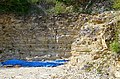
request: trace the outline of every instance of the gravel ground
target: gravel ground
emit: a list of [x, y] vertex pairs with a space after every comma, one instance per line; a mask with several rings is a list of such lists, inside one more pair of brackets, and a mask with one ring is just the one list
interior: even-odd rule
[[[115, 78], [111, 71], [113, 71], [112, 64], [113, 62], [110, 61], [111, 59], [111, 55], [107, 54], [106, 55], [105, 58], [103, 57], [101, 57], [96, 60], [91, 59], [95, 56], [92, 56], [92, 54], [82, 54], [80, 55], [75, 57], [71, 57], [70, 59], [71, 61], [64, 65], [56, 67], [35, 67], [37, 68], [33, 67], [27, 68], [28, 67], [24, 68], [23, 67], [17, 68], [1, 68], [0, 71], [0, 79], [118, 79], [120, 78]], [[109, 57], [109, 60], [108, 62], [108, 58], [106, 58], [107, 57]], [[103, 53], [102, 55], [104, 56]], [[106, 66], [107, 65], [109, 66]]]
[[57, 74], [61, 73], [62, 69], [60, 68], [47, 68], [41, 67], [37, 68], [39, 67], [35, 68], [31, 67], [33, 68], [10, 68], [4, 69], [6, 68], [0, 69], [0, 79], [50, 79], [51, 78], [52, 79], [52, 76], [50, 75]]
[[[64, 65], [56, 67], [38, 67], [34, 68], [36, 67], [25, 68], [21, 67], [22, 68], [1, 68], [0, 71], [0, 79], [80, 79], [78, 78], [84, 79], [85, 73], [80, 73], [79, 75], [79, 73], [81, 70], [82, 65], [81, 67], [80, 65], [76, 63], [76, 61], [78, 57], [72, 57], [70, 58], [72, 59], [74, 58], [74, 60], [71, 60], [71, 61]], [[82, 63], [86, 60], [87, 55], [81, 56], [81, 59], [78, 60], [80, 60], [79, 63], [84, 64]], [[89, 58], [87, 59], [88, 61], [89, 59]]]

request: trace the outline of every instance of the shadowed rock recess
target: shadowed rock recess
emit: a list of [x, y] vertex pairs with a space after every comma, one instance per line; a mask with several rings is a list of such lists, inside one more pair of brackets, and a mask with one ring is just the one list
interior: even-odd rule
[[71, 50], [71, 45], [74, 40], [74, 39], [79, 32], [80, 27], [89, 19], [86, 15], [80, 14], [82, 15], [76, 14], [66, 14], [54, 16], [42, 17], [44, 16], [35, 15], [24, 17], [20, 17], [10, 14], [9, 15], [3, 14], [4, 15], [0, 15], [0, 49], [1, 53], [0, 58], [1, 62], [3, 60], [14, 58], [20, 59], [35, 60], [47, 59], [66, 58], [71, 56], [71, 54], [69, 53]]

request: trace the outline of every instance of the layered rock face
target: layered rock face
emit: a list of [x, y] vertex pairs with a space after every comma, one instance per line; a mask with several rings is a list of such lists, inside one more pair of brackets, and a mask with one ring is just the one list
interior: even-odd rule
[[86, 78], [87, 79], [107, 79], [105, 78], [112, 79], [119, 79], [120, 77], [120, 58], [119, 54], [115, 54], [115, 52], [110, 51], [109, 48], [109, 44], [113, 42], [112, 41], [116, 39], [116, 31], [118, 34], [117, 38], [120, 43], [120, 36], [119, 38], [120, 30], [120, 12], [118, 11], [119, 12], [109, 11], [111, 12], [106, 12], [96, 15], [95, 15], [87, 22], [82, 26], [79, 32], [78, 36], [76, 36], [76, 40], [72, 43], [71, 47], [71, 51], [72, 55], [70, 59], [71, 60], [68, 64], [67, 66], [72, 70], [69, 71], [73, 71], [75, 75], [74, 74], [72, 78], [75, 79], [81, 78], [82, 79]]
[[[115, 38], [116, 40], [115, 36], [116, 30], [118, 34], [118, 42], [120, 42], [120, 12], [115, 11], [108, 11], [110, 12], [105, 12], [100, 14], [88, 16], [81, 14], [83, 15], [79, 15], [75, 16], [78, 17], [68, 25], [66, 24], [70, 22], [68, 20], [66, 23], [66, 19], [61, 18], [61, 20], [59, 19], [56, 20], [52, 18], [52, 22], [49, 20], [42, 24], [39, 25], [41, 25], [49, 23], [53, 23], [51, 24], [49, 24], [43, 31], [39, 29], [39, 31], [33, 29], [32, 33], [37, 33], [38, 31], [40, 35], [38, 36], [36, 36], [36, 40], [39, 37], [41, 37], [41, 39], [41, 41], [45, 41], [45, 39], [43, 40], [42, 38], [46, 38], [46, 39], [50, 41], [54, 40], [52, 39], [53, 37], [55, 41], [52, 42], [43, 42], [45, 43], [35, 41], [34, 45], [41, 44], [42, 44], [43, 47], [42, 48], [46, 49], [46, 43], [48, 46], [49, 44], [51, 48], [53, 44], [55, 47], [62, 46], [61, 50], [66, 52], [66, 54], [68, 53], [64, 50], [63, 49], [64, 47], [65, 49], [70, 42], [71, 47], [70, 52], [71, 50], [72, 55], [69, 59], [70, 61], [66, 64], [65, 65], [53, 68], [49, 68], [48, 70], [44, 70], [44, 68], [42, 68], [45, 73], [45, 77], [43, 77], [43, 72], [42, 74], [42, 78], [41, 75], [37, 75], [39, 78], [60, 79], [120, 79], [120, 55], [118, 54], [116, 54], [109, 50], [109, 45]], [[21, 43], [17, 42], [13, 43], [13, 44], [9, 41], [11, 41], [11, 39], [4, 42], [7, 39], [3, 38], [1, 40], [1, 47], [4, 51], [5, 46], [7, 49], [7, 46], [12, 45], [14, 44], [20, 51], [24, 51], [22, 58], [24, 55], [31, 54], [34, 58], [35, 53], [34, 52], [36, 51], [34, 47], [33, 50], [29, 50], [30, 53], [24, 52], [27, 51], [31, 46], [29, 47], [28, 45], [32, 43], [33, 45], [33, 42], [32, 41], [25, 43], [23, 43], [24, 47], [23, 46], [20, 46]], [[20, 30], [18, 34], [19, 35], [22, 37], [28, 38], [28, 36], [32, 35], [31, 34], [31, 30], [29, 33], [29, 26], [26, 30], [20, 29], [18, 30]], [[12, 75], [8, 75], [2, 76], [2, 78], [6, 78], [6, 76], [11, 78]], [[2, 38], [5, 34], [2, 31], [6, 31], [5, 30], [1, 30], [2, 35]], [[26, 74], [23, 68], [22, 72], [25, 73], [25, 75], [23, 74], [22, 76], [26, 77]], [[38, 71], [38, 74], [40, 74], [39, 71], [39, 69], [35, 70], [32, 72]], [[57, 51], [61, 49], [60, 48], [56, 49], [53, 51]], [[18, 36], [21, 42], [23, 39]], [[51, 55], [51, 51], [50, 48], [47, 48], [50, 52]], [[46, 75], [46, 71], [47, 72], [50, 71], [48, 75]], [[62, 24], [59, 27], [56, 25], [60, 25], [59, 22]], [[33, 23], [30, 21], [28, 22], [24, 22], [27, 23]], [[33, 73], [26, 73], [29, 74], [33, 75]], [[1, 26], [3, 27], [0, 29], [4, 29], [5, 27]], [[85, 23], [83, 22], [87, 20], [87, 22]], [[3, 55], [1, 54], [0, 56], [4, 56], [4, 53]], [[38, 26], [34, 28], [37, 28], [38, 30]], [[14, 31], [12, 30], [10, 33], [11, 33]], [[29, 39], [33, 37], [29, 37], [28, 41]], [[40, 55], [40, 53], [38, 54], [37, 52], [37, 55]], [[36, 74], [34, 77], [35, 78], [36, 78]], [[71, 16], [65, 18], [67, 18], [67, 19]], [[40, 28], [44, 28], [42, 27], [40, 26]], [[44, 34], [46, 34], [46, 36], [44, 36]], [[60, 44], [58, 43], [62, 43], [62, 45]], [[18, 47], [17, 45], [18, 43], [19, 45]], [[31, 68], [30, 70], [27, 72], [30, 72]], [[62, 19], [62, 23], [61, 22], [60, 22]], [[22, 22], [23, 24], [25, 23], [23, 22]], [[10, 25], [9, 23], [8, 27]], [[13, 37], [15, 35], [14, 33]], [[43, 37], [42, 37], [42, 33], [43, 35]], [[38, 53], [40, 51], [39, 49]], [[11, 74], [11, 73], [12, 72], [8, 73]], [[63, 26], [65, 25], [66, 27]], [[27, 29], [27, 34], [26, 32]], [[17, 30], [16, 33], [17, 35]], [[41, 32], [46, 32], [44, 33]], [[30, 34], [30, 35], [26, 35], [29, 34]], [[53, 35], [54, 37], [51, 36]], [[50, 36], [50, 39], [47, 38], [49, 38]], [[27, 50], [22, 50], [25, 49]], [[14, 72], [16, 71], [11, 71]], [[49, 25], [49, 29], [48, 27]], [[69, 36], [69, 40], [68, 38]], [[53, 70], [53, 74], [52, 72]], [[55, 71], [55, 75], [54, 73]]]
[[116, 30], [119, 26], [120, 17], [120, 13], [118, 12], [114, 12], [110, 11], [112, 12], [107, 12], [96, 15], [92, 15], [94, 16], [87, 22], [82, 26], [77, 37], [76, 36], [76, 40], [72, 43], [72, 51], [75, 52], [93, 52], [102, 51], [109, 48], [109, 44], [114, 40], [115, 40], [115, 34], [117, 30]]
[[[67, 14], [55, 16], [41, 17], [43, 16], [36, 15], [25, 17], [17, 17], [14, 15], [8, 15], [2, 14], [4, 15], [0, 15], [0, 50], [5, 53], [2, 53], [1, 55], [1, 59], [19, 58], [25, 59], [26, 58], [30, 59], [31, 57], [35, 57], [39, 59], [43, 59], [48, 58], [52, 59], [64, 57], [69, 57], [71, 53], [67, 53], [71, 51], [71, 45], [74, 40], [75, 36], [78, 34], [79, 30], [83, 23], [89, 19], [90, 18], [86, 18], [86, 15], [71, 14]], [[5, 58], [4, 57], [5, 55]]]

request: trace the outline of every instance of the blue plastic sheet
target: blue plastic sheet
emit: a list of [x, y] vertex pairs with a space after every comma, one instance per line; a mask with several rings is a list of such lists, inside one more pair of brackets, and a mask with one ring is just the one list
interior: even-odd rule
[[8, 60], [4, 62], [1, 62], [2, 67], [3, 66], [7, 66], [10, 65], [11, 66], [20, 65], [22, 67], [55, 67], [61, 65], [62, 65], [70, 60], [61, 60], [47, 61], [28, 61], [15, 59], [10, 59], [12, 60]]

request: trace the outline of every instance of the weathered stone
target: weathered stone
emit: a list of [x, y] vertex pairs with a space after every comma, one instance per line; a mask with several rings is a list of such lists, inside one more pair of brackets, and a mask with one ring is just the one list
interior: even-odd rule
[[[39, 55], [40, 53], [44, 55], [42, 52], [50, 52], [48, 53], [55, 52], [57, 56], [57, 54], [62, 53], [59, 57], [69, 57], [70, 55], [71, 54], [67, 53], [71, 51], [71, 45], [75, 38], [75, 37], [78, 33], [80, 28], [86, 20], [85, 21], [81, 20], [85, 18], [84, 16], [80, 16], [79, 20], [78, 18], [79, 14], [73, 14], [53, 16], [47, 17], [49, 18], [38, 16], [30, 16], [25, 18], [25, 19], [22, 17], [17, 17], [14, 15], [8, 15], [2, 14], [4, 15], [0, 15], [0, 49], [4, 49], [8, 50], [14, 48], [15, 51], [20, 50], [17, 52], [21, 52], [23, 53], [20, 57], [18, 56], [16, 57], [21, 58], [21, 57], [23, 58], [28, 55], [29, 57], [29, 53], [33, 53], [30, 55], [33, 55], [30, 57], [38, 55], [33, 52], [39, 52], [38, 54]], [[5, 52], [6, 53], [10, 51]], [[6, 54], [2, 55], [5, 56], [5, 55]], [[8, 57], [4, 58], [7, 59], [7, 58]], [[13, 56], [14, 58], [14, 53]], [[9, 56], [8, 58], [10, 58]]]
[[115, 77], [120, 78], [120, 71], [115, 71], [114, 73]]
[[[87, 22], [81, 27], [80, 32], [78, 36], [76, 36], [76, 40], [72, 43], [71, 49], [74, 51], [84, 52], [88, 50], [94, 52], [92, 51], [96, 52], [94, 51], [98, 52], [99, 51], [108, 49], [110, 42], [114, 40], [115, 35], [115, 31], [116, 27], [115, 27], [118, 22], [119, 20], [120, 22], [120, 18], [119, 14], [120, 14], [119, 12], [114, 13], [110, 12], [104, 12], [106, 13], [97, 14], [99, 15], [94, 15], [89, 22]], [[117, 16], [113, 16], [113, 14], [115, 15]]]

